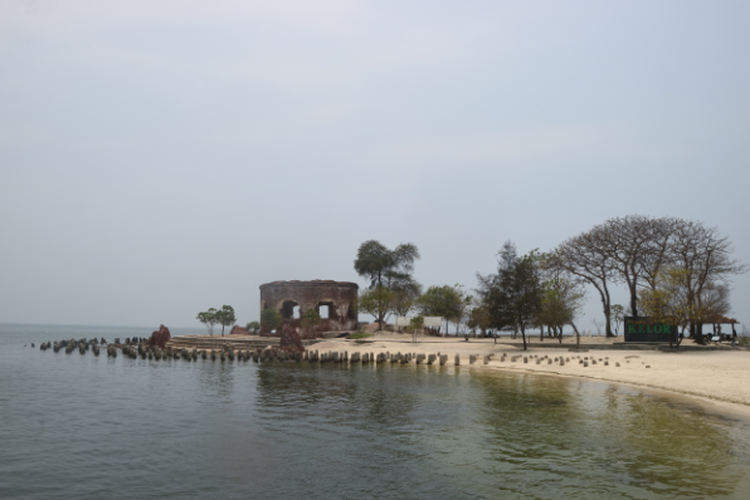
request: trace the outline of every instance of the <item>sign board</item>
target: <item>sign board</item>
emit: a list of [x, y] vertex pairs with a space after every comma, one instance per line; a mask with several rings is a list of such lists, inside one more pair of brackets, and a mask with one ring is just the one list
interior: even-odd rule
[[624, 338], [625, 342], [658, 342], [663, 343], [676, 342], [678, 329], [677, 326], [653, 321], [647, 317], [624, 317], [624, 330], [625, 328]]
[[409, 327], [412, 317], [398, 316], [397, 315], [395, 322], [396, 326], [399, 327]]
[[424, 327], [433, 328], [437, 328], [439, 329], [442, 325], [443, 319], [442, 317], [426, 316], [424, 318]]
[[[429, 328], [440, 328], [442, 324], [443, 318], [439, 317], [425, 316], [427, 317], [423, 317], [424, 321], [423, 326]], [[397, 327], [409, 327], [411, 320], [415, 317], [411, 316], [407, 317], [397, 316], [395, 322]]]

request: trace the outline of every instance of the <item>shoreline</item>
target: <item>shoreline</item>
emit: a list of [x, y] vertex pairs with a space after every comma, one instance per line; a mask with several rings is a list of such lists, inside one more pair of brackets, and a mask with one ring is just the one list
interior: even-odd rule
[[[416, 343], [411, 341], [411, 335], [388, 332], [380, 332], [363, 343], [342, 338], [322, 340], [307, 349], [323, 352], [379, 352], [427, 354], [448, 354], [448, 365], [453, 365], [455, 355], [459, 354], [462, 366], [469, 366], [469, 355], [479, 356], [473, 368], [538, 374], [579, 379], [630, 386], [694, 401], [707, 410], [750, 420], [750, 351], [744, 348], [717, 350], [706, 348], [670, 351], [643, 348], [609, 347], [601, 344], [611, 344], [619, 340], [600, 337], [582, 337], [580, 348], [589, 352], [571, 352], [576, 346], [574, 342], [560, 346], [557, 340], [546, 339], [556, 347], [540, 346], [537, 341], [524, 352], [522, 341], [502, 337], [496, 345], [492, 339], [439, 338], [435, 337], [420, 338]], [[482, 358], [487, 355], [493, 356], [485, 365]], [[556, 358], [568, 359], [562, 367]], [[588, 357], [588, 367], [580, 362]], [[517, 360], [511, 362], [512, 356], [519, 356]], [[524, 363], [523, 356], [529, 359]]]

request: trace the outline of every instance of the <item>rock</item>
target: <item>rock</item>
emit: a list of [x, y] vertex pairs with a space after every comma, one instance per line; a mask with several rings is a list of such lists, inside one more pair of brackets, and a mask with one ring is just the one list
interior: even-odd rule
[[304, 352], [304, 348], [301, 341], [297, 328], [294, 327], [287, 323], [285, 323], [281, 328], [280, 349], [285, 351], [298, 352]]
[[147, 343], [148, 347], [159, 347], [160, 349], [164, 349], [168, 341], [171, 340], [171, 335], [169, 329], [162, 324], [157, 331], [152, 332], [152, 334]]
[[246, 336], [251, 335], [250, 331], [246, 328], [238, 325], [234, 325], [229, 333], [229, 335], [241, 335]]

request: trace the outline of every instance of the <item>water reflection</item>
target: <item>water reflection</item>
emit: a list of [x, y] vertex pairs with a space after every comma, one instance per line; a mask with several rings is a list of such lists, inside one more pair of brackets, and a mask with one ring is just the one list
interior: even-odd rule
[[509, 374], [481, 374], [474, 379], [485, 391], [485, 428], [493, 438], [488, 444], [494, 464], [487, 470], [506, 479], [499, 489], [515, 492], [525, 486], [512, 478], [523, 477], [528, 481], [530, 473], [538, 490], [552, 494], [552, 488], [558, 488], [570, 495], [601, 495], [611, 498], [640, 498], [663, 497], [698, 498], [734, 495], [747, 463], [739, 463], [732, 452], [734, 446], [722, 422], [692, 408], [680, 408], [635, 390], [609, 385], [546, 377]]

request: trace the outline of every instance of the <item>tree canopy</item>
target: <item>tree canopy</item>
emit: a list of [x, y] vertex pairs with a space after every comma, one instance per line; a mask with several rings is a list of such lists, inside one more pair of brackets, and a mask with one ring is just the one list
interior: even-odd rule
[[271, 307], [261, 310], [261, 327], [264, 332], [266, 332], [277, 329], [283, 322], [283, 318], [279, 310], [275, 308]]
[[515, 245], [508, 240], [498, 253], [498, 273], [485, 276], [478, 275], [480, 297], [487, 310], [492, 326], [499, 329], [510, 328], [521, 333], [525, 351], [527, 348], [525, 330], [536, 322], [542, 307], [543, 289], [541, 284], [539, 263], [540, 257], [536, 250], [518, 258]]
[[383, 324], [391, 308], [392, 293], [385, 286], [377, 286], [374, 288], [361, 291], [358, 300], [358, 309], [362, 312], [374, 316], [379, 325], [379, 329], [383, 330]]
[[368, 279], [370, 283], [370, 288], [381, 286], [391, 289], [395, 282], [411, 280], [414, 261], [420, 257], [417, 247], [411, 243], [398, 245], [394, 250], [390, 250], [378, 241], [374, 240], [368, 240], [360, 245], [354, 265], [355, 270], [359, 275]]
[[354, 265], [355, 271], [369, 281], [369, 288], [361, 293], [358, 301], [360, 311], [374, 316], [381, 330], [386, 318], [391, 312], [404, 317], [413, 307], [422, 290], [421, 285], [415, 281], [412, 276], [414, 261], [420, 257], [417, 247], [411, 243], [402, 244], [391, 250], [375, 240], [368, 240], [360, 245]]
[[435, 286], [429, 287], [425, 293], [416, 301], [417, 308], [421, 315], [426, 316], [439, 316], [449, 321], [455, 322], [457, 326], [457, 333], [461, 322], [465, 315], [466, 310], [472, 302], [472, 298], [464, 293], [462, 287], [459, 285], [452, 286], [445, 285], [443, 286]]
[[227, 305], [223, 305], [221, 310], [218, 310], [215, 315], [216, 321], [217, 322], [222, 325], [222, 330], [221, 335], [224, 336], [224, 331], [225, 327], [233, 325], [236, 321], [235, 312], [232, 306]]
[[196, 319], [205, 324], [210, 335], [213, 335], [213, 325], [218, 322], [216, 315], [217, 311], [215, 308], [210, 308], [206, 311], [198, 313]]
[[[720, 285], [725, 285], [733, 275], [745, 273], [747, 266], [730, 257], [733, 250], [727, 238], [721, 237], [715, 228], [706, 228], [702, 223], [671, 217], [653, 218], [637, 215], [610, 219], [586, 232], [567, 240], [557, 247], [552, 255], [558, 266], [564, 269], [577, 279], [593, 286], [599, 293], [603, 308], [606, 336], [612, 336], [611, 322], [612, 318], [610, 288], [612, 284], [623, 283], [627, 286], [630, 297], [630, 312], [632, 316], [639, 316], [639, 298], [643, 297], [642, 290], [658, 290], [662, 274], [678, 270], [682, 278], [680, 282], [684, 290], [686, 304], [697, 311], [701, 309], [703, 289], [718, 290]], [[691, 321], [691, 333], [695, 334], [701, 322], [697, 317]]]

